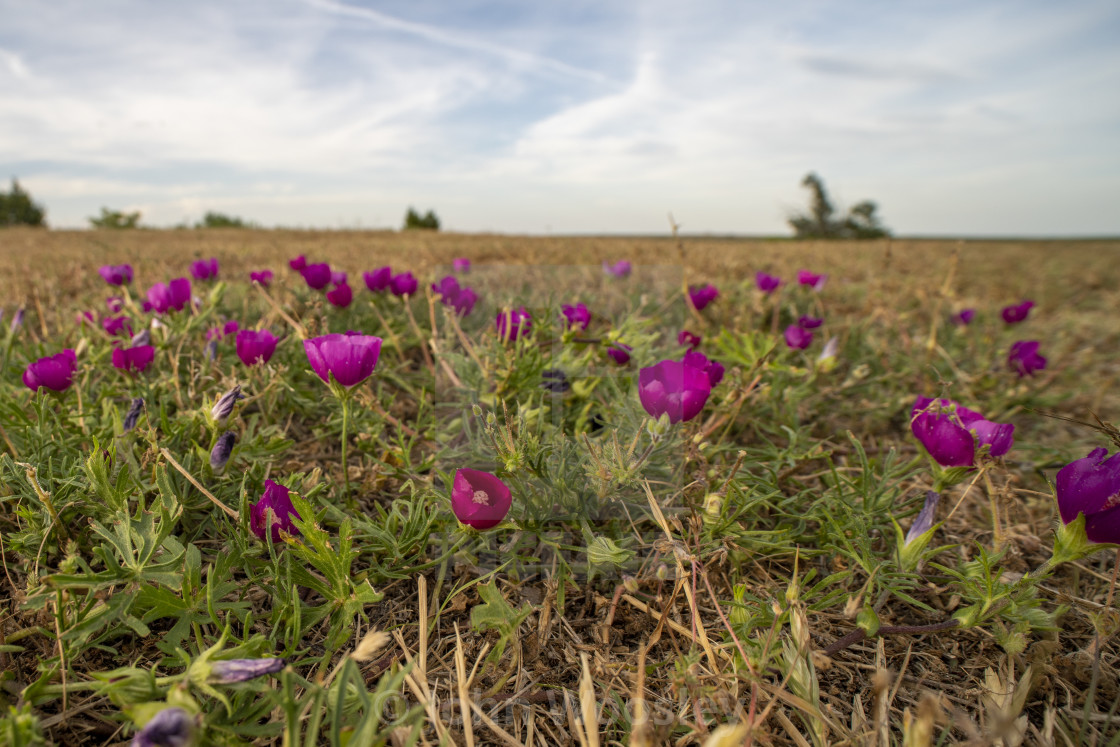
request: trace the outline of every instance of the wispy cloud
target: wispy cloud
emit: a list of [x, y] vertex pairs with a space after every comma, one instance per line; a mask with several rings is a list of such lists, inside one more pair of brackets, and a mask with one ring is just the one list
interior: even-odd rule
[[786, 211], [803, 200], [798, 181], [811, 168], [821, 173], [840, 199], [878, 198], [886, 222], [902, 232], [1095, 232], [1120, 230], [1105, 196], [1120, 187], [1120, 100], [1102, 93], [1120, 88], [1120, 54], [1112, 43], [1120, 21], [1115, 3], [1083, 2], [1059, 7], [1039, 2], [949, 3], [927, 8], [869, 2], [841, 7], [813, 0], [776, 7], [708, 0], [686, 5], [666, 0], [529, 4], [510, 2], [358, 5], [357, 0], [211, 0], [168, 6], [121, 0], [111, 12], [77, 1], [39, 5], [0, 0], [0, 158], [48, 208], [52, 224], [80, 225], [102, 205], [143, 207], [148, 222], [172, 224], [216, 206], [265, 223], [395, 225], [410, 202], [436, 208], [448, 227], [466, 230], [661, 231], [669, 209], [692, 230], [781, 232]]

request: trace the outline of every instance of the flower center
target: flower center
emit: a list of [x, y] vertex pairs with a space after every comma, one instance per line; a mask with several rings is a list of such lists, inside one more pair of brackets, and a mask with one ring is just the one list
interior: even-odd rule
[[490, 505], [490, 500], [488, 494], [482, 490], [478, 490], [473, 493], [472, 499], [475, 504], [484, 505]]

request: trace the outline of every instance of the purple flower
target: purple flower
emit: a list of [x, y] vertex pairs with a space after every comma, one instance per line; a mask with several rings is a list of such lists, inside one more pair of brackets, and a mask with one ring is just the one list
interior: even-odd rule
[[155, 349], [152, 345], [141, 345], [127, 348], [114, 348], [112, 355], [112, 363], [114, 367], [129, 373], [138, 373], [144, 371], [154, 359]]
[[687, 330], [682, 330], [678, 335], [678, 345], [687, 346], [694, 350], [699, 347], [702, 341], [702, 337]]
[[315, 290], [320, 290], [326, 287], [331, 281], [332, 272], [328, 263], [317, 263], [315, 264], [306, 264], [300, 271], [301, 275], [308, 286]]
[[106, 283], [111, 285], [118, 286], [131, 283], [133, 279], [133, 270], [130, 264], [122, 264], [120, 265], [106, 265], [99, 268], [99, 273]]
[[666, 413], [671, 423], [691, 420], [702, 410], [710, 394], [711, 386], [709, 376], [704, 370], [678, 361], [665, 360], [653, 366], [639, 369], [639, 397], [643, 407], [651, 417], [657, 419]]
[[760, 271], [756, 273], [756, 285], [760, 291], [769, 294], [776, 290], [782, 283], [779, 277]]
[[237, 333], [235, 344], [237, 355], [245, 365], [249, 366], [267, 363], [275, 352], [279, 339], [268, 330], [242, 330]]
[[409, 296], [414, 295], [418, 287], [418, 282], [411, 272], [405, 272], [394, 275], [390, 280], [389, 287], [393, 295], [398, 296]]
[[63, 392], [71, 386], [76, 367], [76, 355], [73, 349], [66, 349], [53, 356], [43, 357], [28, 365], [22, 377], [23, 383], [35, 393], [41, 386], [57, 392]]
[[363, 279], [368, 289], [373, 292], [382, 292], [388, 289], [392, 280], [392, 271], [390, 266], [385, 266], [363, 274]]
[[273, 271], [267, 269], [259, 271], [254, 271], [250, 272], [250, 283], [257, 283], [263, 287], [268, 287], [270, 284], [273, 277]]
[[684, 356], [681, 362], [685, 364], [702, 370], [707, 374], [711, 388], [713, 388], [719, 384], [724, 376], [725, 370], [724, 366], [717, 361], [711, 360], [701, 352], [694, 350], [690, 350]]
[[305, 255], [301, 255], [288, 261], [289, 267], [294, 271], [302, 273], [303, 269], [308, 265]]
[[221, 472], [226, 465], [231, 455], [234, 444], [236, 440], [236, 435], [234, 431], [227, 431], [219, 437], [212, 450], [210, 457], [210, 465], [215, 472]]
[[631, 263], [627, 260], [621, 260], [613, 264], [609, 264], [606, 260], [603, 260], [602, 266], [605, 273], [612, 276], [622, 278], [628, 277], [631, 273], [632, 268]]
[[1076, 519], [1079, 514], [1084, 514], [1086, 534], [1090, 542], [1120, 544], [1120, 452], [1107, 458], [1107, 449], [1102, 447], [1093, 450], [1084, 458], [1069, 463], [1058, 472], [1055, 485], [1059, 510], [1063, 523], [1068, 524]]
[[526, 308], [522, 306], [516, 309], [506, 310], [499, 312], [496, 318], [496, 328], [499, 335], [503, 340], [514, 341], [520, 337], [528, 334], [532, 326], [531, 317]]
[[1001, 315], [1006, 324], [1011, 324], [1018, 323], [1023, 321], [1028, 317], [1030, 310], [1037, 304], [1030, 300], [1025, 300], [1021, 304], [1004, 307], [1001, 311]]
[[822, 290], [828, 278], [828, 274], [815, 274], [806, 270], [800, 270], [798, 273], [798, 281], [801, 286], [810, 286], [813, 290], [818, 292]]
[[456, 471], [453, 482], [451, 498], [453, 512], [460, 522], [478, 530], [489, 529], [499, 524], [509, 512], [512, 502], [511, 490], [495, 475], [483, 471], [466, 468], [461, 468]]
[[688, 291], [690, 300], [697, 311], [701, 311], [719, 296], [719, 292], [717, 288], [710, 284], [703, 286], [691, 286]]
[[194, 743], [195, 720], [185, 709], [178, 707], [170, 707], [157, 712], [135, 735], [131, 743], [131, 747], [188, 747]]
[[965, 326], [971, 323], [975, 316], [976, 312], [974, 308], [966, 308], [955, 314], [952, 318], [953, 323], [961, 326]]
[[586, 330], [590, 323], [591, 315], [586, 305], [582, 303], [572, 305], [565, 304], [562, 308], [562, 314], [566, 320], [568, 329]]
[[102, 320], [101, 324], [105, 332], [111, 336], [117, 336], [119, 335], [131, 337], [132, 333], [131, 323], [129, 318], [124, 316], [108, 317]]
[[282, 538], [280, 534], [281, 530], [293, 537], [301, 534], [292, 522], [292, 516], [302, 519], [294, 507], [289, 496], [289, 489], [266, 478], [264, 492], [259, 500], [250, 506], [250, 530], [263, 541], [269, 532], [273, 543], [279, 543]]
[[87, 310], [78, 313], [76, 317], [77, 324], [84, 327], [87, 323], [91, 325], [95, 322], [95, 317], [92, 311]]
[[615, 342], [610, 344], [607, 349], [607, 354], [611, 357], [613, 361], [619, 365], [625, 365], [630, 362], [632, 347], [619, 342]]
[[247, 681], [259, 677], [280, 672], [286, 665], [286, 661], [281, 658], [263, 658], [259, 659], [240, 659], [220, 660], [216, 661], [211, 665], [210, 682], [217, 684], [232, 684]]
[[382, 338], [360, 334], [330, 334], [304, 341], [305, 350], [312, 369], [323, 381], [329, 384], [332, 376], [337, 383], [344, 387], [352, 387], [362, 382], [371, 376], [377, 364], [382, 343]]
[[571, 385], [562, 369], [549, 369], [542, 372], [542, 388], [555, 393], [564, 393], [571, 390]]
[[191, 299], [191, 281], [185, 278], [172, 279], [169, 284], [156, 283], [147, 291], [147, 298], [153, 310], [158, 313], [164, 313], [171, 310], [178, 311], [187, 306]]
[[111, 313], [119, 313], [123, 307], [123, 298], [115, 296], [111, 296], [106, 299], [106, 306]]
[[1011, 346], [1008, 359], [1009, 367], [1018, 373], [1021, 378], [1029, 375], [1033, 376], [1034, 372], [1045, 369], [1047, 364], [1047, 359], [1038, 353], [1040, 343], [1036, 341], [1017, 341]]
[[151, 333], [148, 328], [144, 328], [132, 336], [130, 342], [130, 346], [147, 345], [151, 343]]
[[14, 314], [9, 326], [9, 331], [13, 332], [19, 329], [22, 325], [25, 314], [25, 308], [21, 307]]
[[326, 293], [327, 300], [333, 305], [340, 308], [345, 308], [349, 306], [353, 298], [352, 290], [347, 283], [342, 282], [333, 289]]
[[784, 336], [787, 346], [792, 349], [805, 349], [812, 343], [813, 337], [813, 333], [801, 326], [795, 324], [787, 327], [784, 332]]
[[130, 407], [123, 419], [123, 431], [127, 432], [131, 430], [136, 426], [140, 414], [144, 407], [144, 399], [138, 397], [131, 400]]
[[241, 392], [241, 385], [236, 385], [231, 389], [220, 397], [212, 408], [211, 413], [211, 417], [218, 422], [223, 422], [231, 415], [236, 402], [246, 398]]
[[191, 263], [190, 268], [190, 273], [195, 280], [213, 280], [217, 279], [219, 271], [219, 266], [217, 258], [211, 258], [208, 260], [198, 260]]
[[348, 279], [348, 275], [345, 271], [337, 270], [332, 270], [331, 277], [331, 284], [336, 285], [340, 285], [346, 283]]
[[810, 330], [818, 328], [823, 324], [823, 318], [817, 318], [806, 315], [802, 315], [798, 321], [798, 325], [804, 329]]
[[452, 265], [453, 271], [457, 273], [464, 274], [469, 273], [471, 266], [471, 261], [467, 258], [457, 258], [453, 260]]
[[991, 457], [1000, 457], [1007, 453], [1013, 443], [1014, 425], [994, 423], [983, 418], [981, 414], [966, 408], [951, 400], [918, 397], [911, 411], [911, 430], [937, 463], [944, 467], [956, 467], [973, 466], [977, 448], [987, 444]]
[[229, 336], [238, 332], [240, 328], [239, 323], [235, 320], [229, 320], [221, 326], [212, 328], [207, 331], [205, 337], [207, 341], [214, 340], [219, 340], [224, 337]]
[[432, 291], [439, 295], [443, 304], [454, 308], [457, 314], [464, 316], [471, 312], [478, 298], [476, 293], [470, 287], [461, 287], [456, 278], [450, 275], [431, 285]]

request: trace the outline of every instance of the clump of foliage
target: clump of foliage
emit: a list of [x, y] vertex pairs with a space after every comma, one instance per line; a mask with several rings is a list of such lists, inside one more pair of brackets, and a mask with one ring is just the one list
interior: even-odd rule
[[869, 239], [890, 236], [890, 231], [882, 225], [876, 215], [877, 206], [875, 202], [868, 200], [862, 201], [851, 207], [844, 218], [835, 218], [836, 210], [828, 196], [822, 180], [814, 173], [808, 173], [801, 182], [812, 194], [809, 212], [795, 214], [787, 220], [794, 230], [796, 238], [816, 238]]
[[20, 186], [17, 180], [13, 177], [11, 190], [7, 192], [0, 192], [0, 226], [13, 226], [17, 225], [38, 226], [45, 226], [45, 210], [31, 199], [29, 193]]
[[208, 211], [204, 216], [202, 220], [195, 224], [195, 228], [199, 229], [216, 228], [250, 228], [254, 227], [252, 223], [246, 222], [242, 218], [212, 211]]
[[406, 230], [416, 229], [439, 230], [440, 226], [440, 222], [434, 211], [429, 210], [423, 215], [410, 206], [407, 211], [403, 228]]
[[89, 218], [92, 227], [100, 229], [132, 229], [137, 228], [141, 217], [141, 211], [136, 211], [127, 213], [122, 211], [117, 211], [102, 207], [100, 217], [93, 217]]

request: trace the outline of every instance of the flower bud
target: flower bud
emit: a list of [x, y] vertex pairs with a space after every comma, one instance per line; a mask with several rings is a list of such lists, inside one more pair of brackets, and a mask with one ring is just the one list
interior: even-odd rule
[[232, 431], [225, 431], [218, 439], [212, 450], [210, 457], [210, 465], [215, 472], [221, 472], [225, 467], [230, 457], [236, 438], [236, 434]]
[[211, 410], [211, 416], [215, 421], [220, 423], [225, 421], [230, 416], [237, 401], [246, 398], [241, 392], [240, 384], [235, 386], [219, 398]]

